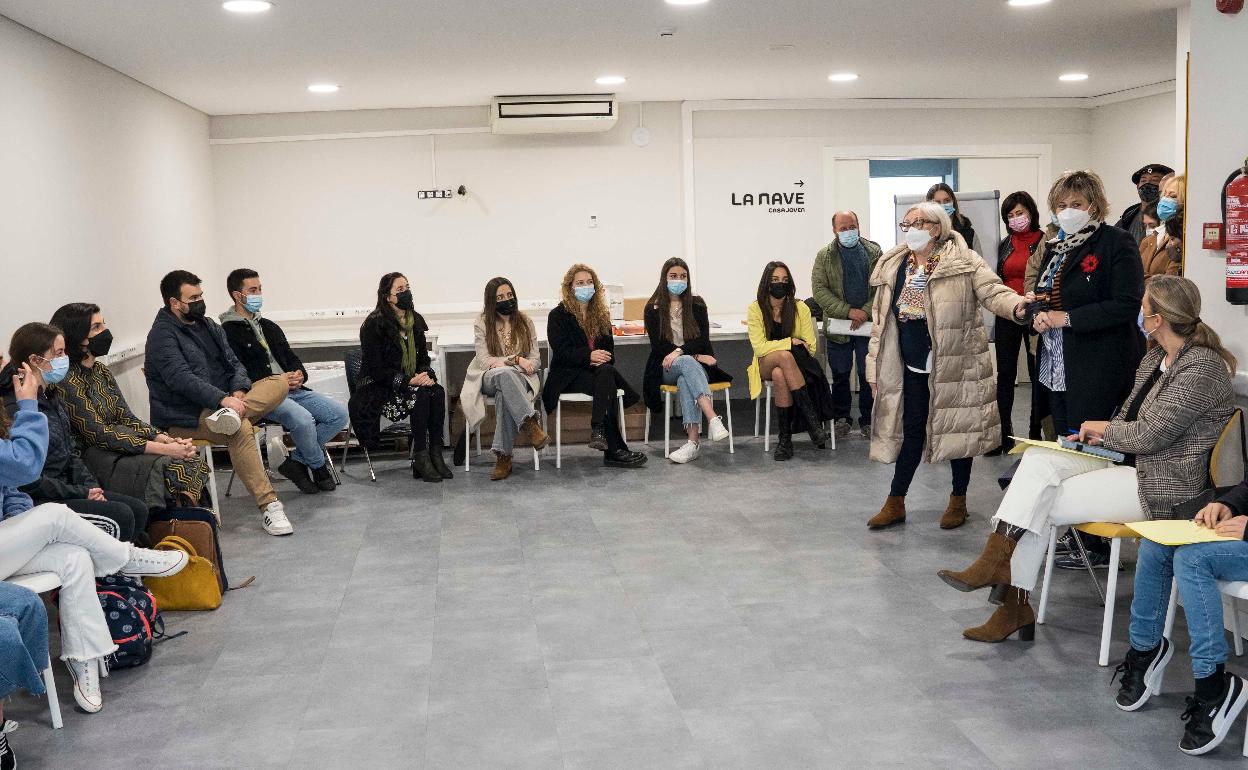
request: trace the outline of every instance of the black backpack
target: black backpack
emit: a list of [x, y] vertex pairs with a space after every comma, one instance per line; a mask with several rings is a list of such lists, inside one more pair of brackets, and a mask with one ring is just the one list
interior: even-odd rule
[[155, 640], [165, 637], [164, 622], [153, 596], [138, 579], [118, 574], [97, 578], [97, 596], [106, 619], [112, 639], [119, 648], [106, 659], [109, 669], [136, 667], [145, 664], [151, 657]]

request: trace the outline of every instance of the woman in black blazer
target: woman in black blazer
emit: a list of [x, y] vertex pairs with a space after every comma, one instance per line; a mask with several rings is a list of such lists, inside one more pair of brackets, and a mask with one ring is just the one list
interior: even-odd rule
[[361, 325], [361, 371], [349, 403], [352, 426], [364, 447], [373, 448], [379, 444], [379, 418], [383, 415], [393, 421], [410, 420], [412, 477], [435, 483], [454, 476], [442, 457], [442, 439], [446, 398], [446, 391], [438, 382], [432, 367], [425, 336], [428, 327], [422, 316], [415, 311], [408, 280], [399, 272], [383, 275], [378, 287], [376, 308]]
[[1137, 324], [1144, 288], [1142, 263], [1133, 236], [1104, 222], [1109, 207], [1100, 177], [1089, 171], [1072, 171], [1060, 176], [1049, 191], [1048, 205], [1058, 216], [1064, 237], [1049, 242], [1041, 262], [1035, 292], [1050, 308], [1036, 315], [1032, 327], [1040, 336], [1038, 351], [1038, 379], [1041, 392], [1047, 396], [1057, 435], [1064, 435], [1088, 420], [1110, 420], [1133, 386], [1133, 375], [1143, 355], [1143, 347]]
[[720, 416], [716, 415], [710, 389], [710, 383], [730, 383], [732, 378], [717, 366], [711, 341], [708, 311], [702, 298], [692, 293], [690, 272], [687, 263], [682, 258], [671, 258], [663, 265], [659, 283], [644, 310], [644, 323], [651, 345], [643, 380], [643, 394], [649, 411], [657, 414], [662, 408], [661, 384], [676, 385], [682, 408], [682, 418], [689, 441], [668, 456], [675, 463], [685, 463], [697, 458], [700, 448], [699, 435], [701, 416], [705, 415], [708, 421], [708, 432], [712, 441], [720, 441], [730, 435]]
[[561, 288], [562, 302], [548, 314], [548, 342], [551, 352], [550, 368], [543, 391], [543, 402], [548, 414], [556, 409], [560, 394], [578, 393], [593, 396], [590, 448], [604, 452], [604, 465], [629, 468], [643, 466], [647, 459], [644, 454], [630, 451], [621, 435], [618, 422], [617, 389], [623, 390], [625, 407], [636, 403], [640, 398], [613, 366], [614, 346], [609, 313], [600, 282], [592, 269], [584, 264], [575, 264], [565, 273]]
[[960, 207], [955, 193], [950, 185], [940, 182], [930, 187], [926, 195], [926, 200], [941, 205], [949, 216], [952, 224], [953, 230], [962, 236], [968, 249], [975, 250], [975, 243], [976, 233], [969, 219], [960, 213]]

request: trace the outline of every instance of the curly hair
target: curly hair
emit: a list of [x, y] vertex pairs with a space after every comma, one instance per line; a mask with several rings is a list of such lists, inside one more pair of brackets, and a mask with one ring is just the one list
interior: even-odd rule
[[[601, 283], [595, 271], [585, 264], [578, 263], [572, 265], [565, 273], [561, 285], [561, 305], [576, 317], [588, 339], [592, 340], [599, 336], [611, 334], [611, 324], [609, 310]], [[595, 291], [593, 298], [585, 306], [576, 299], [572, 284], [578, 272], [590, 273]]]

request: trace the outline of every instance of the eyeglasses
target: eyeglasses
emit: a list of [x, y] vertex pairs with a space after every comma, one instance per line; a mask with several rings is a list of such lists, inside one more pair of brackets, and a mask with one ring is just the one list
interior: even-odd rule
[[929, 220], [915, 220], [913, 221], [905, 221], [898, 223], [899, 228], [904, 232], [906, 232], [915, 227], [920, 227], [933, 225], [939, 223]]

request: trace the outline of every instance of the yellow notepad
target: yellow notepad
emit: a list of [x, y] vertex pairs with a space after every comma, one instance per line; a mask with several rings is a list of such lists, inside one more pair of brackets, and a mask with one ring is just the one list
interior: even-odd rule
[[1011, 436], [1015, 443], [1009, 454], [1020, 454], [1030, 447], [1038, 447], [1071, 454], [1081, 457], [1102, 460], [1109, 464], [1114, 464], [1113, 460], [1095, 455], [1066, 448], [1056, 441], [1047, 441]]
[[1177, 546], [1198, 543], [1232, 541], [1239, 539], [1217, 535], [1212, 529], [1199, 526], [1192, 520], [1152, 520], [1124, 524], [1129, 528], [1148, 540], [1167, 546]]

